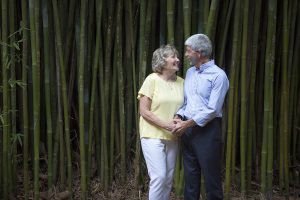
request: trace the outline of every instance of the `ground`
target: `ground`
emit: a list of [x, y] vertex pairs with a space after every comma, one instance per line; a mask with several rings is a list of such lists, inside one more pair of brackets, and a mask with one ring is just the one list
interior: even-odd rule
[[[145, 183], [145, 187], [139, 191], [134, 188], [134, 180], [133, 176], [129, 175], [128, 180], [125, 184], [122, 184], [118, 181], [114, 181], [111, 188], [109, 193], [105, 195], [103, 188], [98, 178], [93, 178], [91, 182], [90, 194], [88, 198], [90, 200], [147, 200], [148, 187]], [[250, 191], [247, 195], [243, 198], [241, 194], [235, 186], [232, 186], [231, 199], [234, 200], [245, 199], [260, 200], [265, 199], [261, 193], [257, 190]], [[273, 192], [272, 200], [282, 200], [286, 199], [293, 200], [300, 200], [300, 186], [298, 186], [290, 189], [290, 196], [287, 198], [280, 194], [278, 188], [274, 187]], [[79, 173], [75, 172], [73, 178], [73, 199], [80, 199], [80, 178]], [[23, 175], [21, 170], [18, 176], [18, 185], [17, 189], [16, 196], [10, 199], [24, 199], [23, 180]], [[54, 187], [51, 195], [51, 199], [55, 200], [64, 199], [63, 196], [67, 196], [67, 192], [61, 192], [60, 186]], [[46, 191], [46, 176], [40, 176], [41, 178], [40, 182], [41, 184], [40, 191]], [[169, 200], [183, 200], [183, 197], [177, 197], [173, 191]], [[34, 184], [31, 181], [30, 186], [30, 199], [32, 199], [33, 193], [32, 189]], [[42, 197], [43, 195], [46, 200], [46, 192], [40, 192]], [[148, 183], [148, 180], [145, 181]]]

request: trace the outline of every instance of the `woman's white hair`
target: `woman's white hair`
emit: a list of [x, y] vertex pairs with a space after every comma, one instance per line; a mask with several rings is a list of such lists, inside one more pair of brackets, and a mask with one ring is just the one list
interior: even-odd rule
[[193, 50], [198, 52], [202, 54], [201, 55], [208, 58], [211, 56], [212, 52], [212, 45], [210, 40], [207, 35], [201, 34], [195, 34], [191, 36], [185, 41], [185, 45], [188, 46], [190, 46], [192, 49]]
[[153, 72], [161, 73], [164, 66], [166, 66], [166, 58], [170, 56], [176, 55], [177, 56], [179, 55], [178, 52], [174, 46], [169, 44], [167, 45], [162, 46], [154, 51], [152, 59], [152, 68]]

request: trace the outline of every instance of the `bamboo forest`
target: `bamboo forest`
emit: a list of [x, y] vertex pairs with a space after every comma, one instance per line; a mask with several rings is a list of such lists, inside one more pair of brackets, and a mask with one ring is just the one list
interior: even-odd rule
[[[197, 33], [203, 33], [209, 36], [213, 45], [213, 59], [227, 74], [230, 84], [223, 108], [222, 127], [222, 174], [224, 199], [300, 199], [300, 85], [300, 0], [290, 0], [130, 0], [1, 0], [0, 50], [0, 67], [0, 199], [147, 199], [149, 179], [140, 144], [139, 129], [139, 110], [137, 94], [146, 76], [152, 72], [151, 61], [154, 50], [165, 44], [172, 44], [178, 49], [181, 68], [177, 75], [184, 78], [190, 62], [184, 57], [186, 38]], [[183, 199], [184, 175], [181, 151], [178, 152], [171, 199]], [[205, 200], [205, 190], [201, 186], [201, 197]], [[114, 195], [113, 191], [124, 188], [119, 195]]]

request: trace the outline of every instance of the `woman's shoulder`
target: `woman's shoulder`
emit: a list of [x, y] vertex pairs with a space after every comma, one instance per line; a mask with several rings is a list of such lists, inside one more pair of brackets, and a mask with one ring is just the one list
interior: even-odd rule
[[181, 77], [177, 75], [177, 82], [184, 82], [184, 79]]
[[152, 73], [147, 76], [146, 77], [144, 80], [145, 81], [152, 81], [157, 79], [157, 77], [156, 73]]

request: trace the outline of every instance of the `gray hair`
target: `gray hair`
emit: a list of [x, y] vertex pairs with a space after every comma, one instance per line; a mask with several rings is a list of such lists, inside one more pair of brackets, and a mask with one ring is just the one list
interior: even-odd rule
[[174, 46], [169, 44], [167, 45], [162, 46], [154, 51], [152, 59], [152, 68], [153, 72], [161, 73], [164, 66], [166, 66], [166, 58], [170, 56], [176, 55], [177, 56], [179, 55], [178, 52]]
[[211, 56], [212, 52], [212, 45], [210, 40], [207, 35], [201, 34], [195, 34], [191, 36], [185, 41], [185, 45], [190, 46], [192, 50], [199, 52], [203, 56], [208, 58]]

